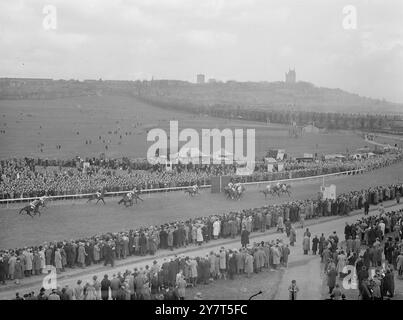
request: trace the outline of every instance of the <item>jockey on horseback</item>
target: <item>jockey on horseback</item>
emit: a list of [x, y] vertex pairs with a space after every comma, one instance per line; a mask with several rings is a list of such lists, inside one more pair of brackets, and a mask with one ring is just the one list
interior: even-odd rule
[[234, 188], [238, 193], [239, 195], [242, 191], [242, 184], [239, 182], [235, 184], [234, 187]]
[[134, 190], [130, 191], [126, 194], [127, 199], [131, 200], [135, 192], [135, 190], [134, 192], [135, 188]]
[[197, 184], [197, 183], [193, 185], [192, 188], [194, 193], [198, 193], [197, 192], [199, 188]]
[[39, 200], [42, 206], [46, 205], [45, 204], [45, 202], [47, 198], [44, 194], [44, 196], [39, 197]]
[[30, 203], [31, 209], [34, 210], [35, 210], [35, 209], [40, 202], [40, 199], [36, 199]]
[[271, 185], [270, 184], [266, 186], [266, 190], [270, 193], [271, 189]]
[[103, 195], [102, 194], [101, 190], [98, 190], [96, 193], [96, 197], [99, 198]]

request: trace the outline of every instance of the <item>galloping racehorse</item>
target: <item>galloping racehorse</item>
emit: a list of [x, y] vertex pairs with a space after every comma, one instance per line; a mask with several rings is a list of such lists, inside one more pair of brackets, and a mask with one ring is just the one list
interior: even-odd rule
[[34, 200], [33, 202], [26, 206], [22, 208], [19, 212], [19, 214], [25, 213], [33, 218], [36, 214], [39, 214], [39, 217], [41, 214], [38, 208], [41, 206], [41, 202], [38, 200]]
[[280, 185], [280, 187], [279, 194], [283, 194], [284, 193], [288, 194], [289, 198], [291, 195], [291, 186], [290, 184], [286, 184], [284, 183]]
[[126, 206], [124, 207], [133, 206], [133, 193], [132, 191], [124, 195], [122, 199], [118, 202], [119, 205], [123, 203]]
[[233, 200], [240, 200], [240, 199], [245, 191], [246, 189], [241, 183], [237, 183], [235, 184], [229, 183], [227, 187], [224, 188], [224, 192], [227, 197], [227, 198], [231, 198]]
[[[145, 201], [139, 196], [139, 195], [141, 191], [140, 191], [135, 188], [135, 189], [129, 192], [123, 196], [123, 198], [117, 203], [120, 204], [122, 203], [126, 206], [124, 207], [133, 206], [133, 198], [135, 201], [137, 205], [137, 200]], [[129, 203], [129, 205], [126, 204]]]
[[198, 185], [195, 185], [190, 187], [186, 189], [185, 189], [184, 193], [186, 194], [187, 193], [191, 196], [193, 197], [194, 196], [198, 194], [199, 194], [199, 189]]
[[92, 201], [96, 199], [97, 200], [96, 204], [100, 201], [102, 201], [105, 206], [104, 195], [105, 197], [105, 190], [103, 187], [103, 189], [94, 194], [89, 196], [87, 203]]
[[266, 186], [266, 189], [259, 191], [265, 195], [265, 198], [267, 198], [267, 196], [272, 195], [272, 196], [277, 195], [279, 198], [283, 193], [287, 193], [289, 197], [291, 194], [291, 185], [288, 185], [284, 183], [280, 184], [278, 184], [273, 186], [269, 185]]
[[141, 192], [142, 191], [135, 188], [133, 191], [133, 197], [135, 201], [136, 205], [137, 204], [137, 200], [138, 200], [145, 201], [139, 196]]

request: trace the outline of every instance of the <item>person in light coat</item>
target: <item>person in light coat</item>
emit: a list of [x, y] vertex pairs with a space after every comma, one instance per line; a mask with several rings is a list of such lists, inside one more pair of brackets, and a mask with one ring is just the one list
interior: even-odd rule
[[346, 265], [347, 257], [344, 252], [345, 251], [341, 251], [339, 255], [337, 257], [337, 272], [338, 272], [340, 277], [343, 277], [344, 273], [344, 271], [343, 270]]
[[28, 250], [24, 250], [23, 254], [25, 258], [25, 272], [24, 270], [25, 276], [30, 276], [32, 275], [33, 263], [33, 255], [30, 249]]
[[310, 249], [310, 239], [306, 234], [303, 239], [303, 244], [302, 242], [303, 247], [304, 255], [307, 255]]
[[245, 258], [245, 273], [246, 273], [248, 278], [250, 278], [250, 277], [253, 272], [253, 268], [254, 260], [253, 256], [249, 253], [248, 252]]
[[202, 244], [204, 240], [203, 237], [202, 230], [201, 226], [198, 226], [197, 229], [197, 243], [200, 247], [201, 245]]
[[214, 221], [213, 226], [213, 235], [214, 239], [218, 239], [219, 235], [220, 235], [221, 225], [219, 220], [217, 219], [218, 220]]
[[284, 227], [283, 218], [281, 215], [278, 217], [277, 226], [277, 231], [281, 232], [282, 234], [284, 231]]
[[94, 275], [93, 278], [93, 282], [92, 287], [94, 288], [95, 292], [94, 291], [95, 296], [95, 300], [101, 300], [101, 284], [98, 280], [96, 275]]
[[85, 250], [84, 246], [81, 242], [78, 248], [78, 256], [77, 261], [79, 266], [84, 268], [85, 266], [85, 258], [87, 254]]
[[63, 265], [62, 267], [62, 259], [61, 255], [60, 250], [58, 247], [55, 252], [55, 261], [56, 273], [60, 273], [62, 269]]
[[273, 268], [276, 269], [277, 269], [277, 266], [280, 265], [280, 256], [281, 258], [278, 245], [275, 246], [273, 246]]
[[186, 281], [182, 276], [178, 281], [177, 285], [179, 298], [180, 300], [184, 300], [185, 299], [186, 289], [186, 285], [187, 285]]
[[15, 254], [12, 254], [9, 259], [8, 262], [9, 267], [8, 272], [10, 279], [10, 280], [14, 280], [15, 267], [17, 258], [16, 258]]
[[226, 254], [225, 250], [223, 248], [220, 250], [219, 257], [219, 262], [220, 272], [223, 278], [226, 279], [226, 271], [227, 267]]
[[45, 252], [44, 248], [41, 248], [39, 252], [40, 261], [42, 273], [46, 272], [43, 270], [45, 270], [46, 262]]

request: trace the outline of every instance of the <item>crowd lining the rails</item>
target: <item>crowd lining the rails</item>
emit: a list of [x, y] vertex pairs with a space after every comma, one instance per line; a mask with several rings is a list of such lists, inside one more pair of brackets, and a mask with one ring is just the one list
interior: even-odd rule
[[83, 161], [76, 160], [66, 161], [31, 159], [27, 158], [23, 159], [4, 160], [0, 161], [0, 199], [10, 199], [43, 196], [70, 195], [95, 192], [102, 188], [112, 192], [131, 190], [135, 187], [140, 189], [164, 188], [195, 185], [209, 185], [211, 177], [221, 175], [231, 175], [235, 182], [243, 182], [266, 181], [304, 177], [359, 169], [370, 170], [390, 165], [403, 159], [403, 153], [388, 153], [386, 154], [362, 160], [330, 161], [321, 161], [310, 163], [302, 163], [289, 160], [285, 162], [283, 171], [271, 173], [267, 172], [267, 165], [261, 164], [257, 165], [253, 174], [249, 176], [236, 176], [236, 165], [175, 165], [172, 171], [166, 171], [164, 166], [159, 165], [151, 166], [142, 162], [140, 166], [128, 161], [89, 159], [90, 166], [87, 170], [82, 168]]
[[[381, 204], [381, 216], [375, 217], [366, 216], [345, 229], [346, 240], [346, 248], [339, 248], [340, 241], [335, 233], [327, 238], [315, 236], [312, 240], [309, 230], [304, 233], [303, 248], [305, 254], [318, 252], [322, 257], [330, 291], [335, 300], [339, 298], [340, 285], [336, 287], [337, 277], [342, 276], [344, 266], [348, 263], [355, 263], [360, 284], [360, 291], [365, 299], [365, 288], [372, 288], [374, 280], [366, 285], [365, 279], [369, 266], [380, 266], [379, 256], [380, 244], [386, 234], [393, 232], [392, 239], [386, 242], [385, 253], [388, 263], [394, 266], [402, 274], [403, 257], [397, 255], [401, 250], [400, 240], [403, 223], [403, 211], [385, 213], [381, 202], [394, 199], [398, 202], [403, 191], [403, 185], [387, 185], [339, 195], [336, 200], [319, 200], [293, 201], [280, 205], [273, 205], [220, 215], [215, 215], [133, 230], [127, 232], [111, 233], [90, 237], [85, 239], [47, 243], [41, 246], [27, 247], [19, 249], [1, 250], [0, 267], [0, 281], [14, 281], [17, 285], [25, 277], [44, 274], [47, 265], [53, 265], [59, 274], [67, 268], [84, 268], [93, 264], [114, 265], [114, 261], [134, 255], [154, 255], [158, 249], [174, 249], [187, 246], [200, 246], [204, 243], [220, 238], [234, 238], [240, 234], [242, 248], [238, 250], [221, 248], [220, 252], [212, 252], [204, 257], [190, 257], [180, 256], [170, 260], [164, 260], [161, 266], [155, 261], [152, 266], [116, 275], [111, 279], [94, 279], [93, 283], [79, 284], [73, 288], [66, 287], [60, 290], [54, 290], [49, 296], [43, 289], [38, 296], [31, 293], [24, 296], [28, 299], [109, 299], [109, 288], [113, 299], [180, 299], [185, 297], [185, 290], [188, 285], [207, 284], [212, 280], [224, 278], [234, 279], [234, 274], [245, 274], [249, 277], [252, 272], [259, 272], [266, 268], [275, 269], [286, 266], [290, 252], [288, 245], [281, 240], [250, 244], [249, 239], [250, 232], [264, 232], [271, 227], [286, 233], [292, 247], [296, 241], [295, 222], [299, 222], [303, 229], [305, 220], [332, 215], [345, 215], [354, 210], [364, 208], [364, 212], [368, 214], [369, 206]], [[391, 270], [387, 269], [384, 276], [379, 278], [383, 294], [393, 295], [390, 277]], [[369, 246], [361, 258], [358, 256], [362, 243]], [[363, 265], [368, 269], [366, 274]]]
[[354, 277], [349, 275], [359, 292], [359, 298], [363, 300], [381, 300], [394, 297], [395, 293], [395, 273], [397, 272], [398, 279], [403, 279], [403, 245], [402, 241], [403, 219], [403, 210], [386, 212], [381, 204], [378, 215], [372, 216], [365, 216], [350, 225], [346, 223], [344, 234], [344, 244], [340, 247], [340, 240], [335, 232], [326, 240], [322, 234], [320, 239], [313, 240], [313, 249], [319, 250], [324, 271], [327, 276], [327, 284], [331, 298], [340, 300], [344, 296], [342, 281], [351, 272], [355, 273]]

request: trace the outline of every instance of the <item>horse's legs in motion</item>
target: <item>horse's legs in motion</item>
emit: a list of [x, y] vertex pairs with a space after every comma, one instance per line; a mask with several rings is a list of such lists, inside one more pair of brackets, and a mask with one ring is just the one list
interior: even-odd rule
[[105, 206], [105, 202], [103, 198], [101, 198], [102, 201]]

